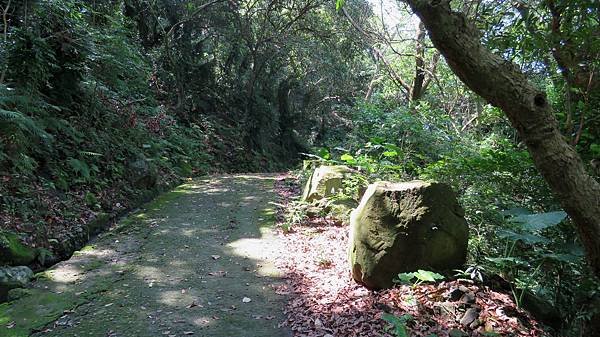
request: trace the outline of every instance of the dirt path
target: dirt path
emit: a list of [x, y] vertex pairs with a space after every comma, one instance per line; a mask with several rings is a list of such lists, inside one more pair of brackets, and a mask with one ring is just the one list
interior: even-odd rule
[[160, 197], [142, 210], [119, 222], [115, 229], [102, 235], [67, 261], [62, 262], [47, 272], [17, 301], [0, 306], [0, 336], [9, 336], [66, 336], [139, 337], [146, 336], [290, 336], [289, 330], [277, 327], [284, 319], [282, 311], [286, 299], [275, 292], [281, 281], [279, 272], [265, 257], [278, 248], [272, 232], [274, 218], [273, 206], [268, 203], [275, 200], [273, 189], [274, 177], [265, 175], [236, 175], [196, 180]]

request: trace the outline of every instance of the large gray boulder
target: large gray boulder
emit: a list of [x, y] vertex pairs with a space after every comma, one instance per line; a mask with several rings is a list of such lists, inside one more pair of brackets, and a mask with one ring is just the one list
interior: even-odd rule
[[350, 175], [352, 171], [349, 167], [341, 165], [335, 166], [321, 166], [315, 169], [304, 188], [302, 200], [305, 201], [310, 202], [333, 196], [343, 189], [344, 185], [343, 184], [344, 179]]
[[460, 267], [465, 262], [468, 239], [468, 227], [464, 217], [464, 213], [450, 187], [442, 183], [418, 181], [400, 183], [380, 182], [369, 185], [359, 205], [351, 214], [351, 226], [349, 256], [353, 279], [371, 289], [390, 288], [398, 273], [416, 271], [420, 269], [437, 271], [448, 270]]

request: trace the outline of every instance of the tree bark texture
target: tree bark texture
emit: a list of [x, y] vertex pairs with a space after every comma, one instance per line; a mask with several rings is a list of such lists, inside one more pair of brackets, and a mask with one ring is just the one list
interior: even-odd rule
[[419, 22], [417, 29], [416, 35], [415, 60], [415, 75], [413, 83], [411, 87], [410, 94], [410, 101], [416, 101], [420, 99], [422, 95], [423, 90], [423, 86], [425, 78], [425, 68], [424, 53], [425, 47], [424, 47], [426, 31], [423, 22]]
[[587, 173], [580, 157], [561, 133], [545, 94], [534, 86], [516, 65], [491, 52], [481, 44], [479, 31], [460, 13], [452, 11], [447, 0], [405, 0], [424, 23], [433, 43], [444, 56], [454, 73], [471, 89], [493, 105], [502, 109], [527, 146], [536, 166], [575, 224], [589, 262], [596, 276], [600, 278], [600, 185], [592, 176]]

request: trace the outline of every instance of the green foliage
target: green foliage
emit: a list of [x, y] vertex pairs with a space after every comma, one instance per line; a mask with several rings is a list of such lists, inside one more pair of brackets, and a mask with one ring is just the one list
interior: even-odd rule
[[[530, 289], [560, 307], [566, 322], [577, 322], [597, 286], [583, 261], [580, 244], [571, 225], [535, 168], [529, 153], [500, 110], [488, 105], [459, 82], [443, 59], [434, 62], [436, 54], [426, 37], [420, 45], [414, 40], [411, 13], [400, 11], [402, 20], [393, 27], [364, 1], [315, 3], [311, 1], [239, 3], [217, 2], [199, 11], [199, 2], [131, 0], [126, 2], [61, 0], [53, 1], [13, 1], [7, 16], [6, 34], [0, 40], [0, 172], [4, 180], [0, 186], [0, 214], [37, 225], [40, 237], [47, 237], [44, 221], [58, 218], [79, 219], [86, 209], [110, 213], [116, 204], [148, 194], [131, 185], [132, 163], [142, 161], [158, 178], [156, 190], [182, 178], [220, 170], [237, 171], [280, 170], [292, 164], [312, 146], [315, 150], [307, 156], [321, 163], [346, 164], [359, 172], [344, 182], [344, 189], [330, 201], [357, 200], [365, 185], [376, 180], [404, 181], [418, 178], [449, 183], [457, 191], [470, 226], [469, 267], [458, 274], [481, 281], [486, 272], [506, 275], [517, 289]], [[463, 1], [451, 1], [456, 10], [471, 8], [483, 33], [482, 41], [496, 52], [518, 63], [539, 88], [545, 88], [565, 135], [588, 163], [600, 157], [600, 120], [595, 116], [600, 100], [594, 79], [598, 79], [597, 6], [590, 0], [482, 2], [475, 8]], [[422, 45], [426, 76], [422, 96], [410, 99], [406, 87], [415, 83], [417, 46]], [[305, 220], [309, 205], [293, 201], [285, 220], [286, 230]], [[551, 2], [562, 12], [560, 32], [551, 31]], [[553, 57], [557, 47], [572, 59], [567, 73]], [[404, 275], [419, 283], [436, 279], [434, 274]], [[366, 33], [360, 33], [339, 11], [343, 8]], [[590, 83], [581, 86], [580, 76]]]
[[287, 205], [285, 205], [284, 219], [280, 224], [282, 230], [286, 233], [294, 232], [294, 227], [303, 223], [307, 220], [307, 209], [310, 205], [306, 203], [298, 200], [293, 200]]
[[499, 257], [485, 257], [490, 270], [498, 272], [511, 282], [515, 299], [519, 305], [523, 299], [525, 292], [531, 292], [555, 305], [562, 311], [566, 319], [572, 320], [580, 313], [567, 309], [571, 303], [585, 303], [585, 298], [598, 287], [590, 276], [583, 260], [584, 254], [581, 246], [572, 235], [572, 228], [563, 211], [536, 213], [532, 213], [523, 209], [512, 209], [505, 212], [509, 217], [503, 227], [497, 230], [497, 237], [502, 239], [504, 249]]
[[419, 270], [415, 272], [403, 273], [398, 274], [398, 278], [397, 282], [402, 283], [406, 283], [410, 284], [411, 282], [414, 286], [426, 282], [436, 282], [444, 279], [443, 275], [431, 271], [423, 270]]
[[401, 316], [397, 316], [387, 313], [382, 314], [382, 319], [391, 324], [393, 328], [393, 333], [398, 337], [409, 337], [408, 328], [407, 330], [406, 324], [414, 319], [411, 315], [407, 314]]

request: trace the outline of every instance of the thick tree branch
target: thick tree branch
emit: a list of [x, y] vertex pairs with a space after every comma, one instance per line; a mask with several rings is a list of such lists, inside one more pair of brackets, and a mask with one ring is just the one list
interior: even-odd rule
[[198, 7], [192, 14], [185, 18], [172, 25], [168, 32], [167, 30], [166, 37], [167, 41], [169, 37], [172, 33], [173, 33], [176, 28], [184, 23], [188, 22], [194, 19], [207, 8], [217, 3], [227, 1], [225, 0], [213, 0]]
[[448, 0], [405, 0], [424, 23], [434, 44], [445, 57], [452, 70], [466, 85], [493, 105], [502, 109], [527, 146], [536, 166], [575, 224], [581, 241], [585, 248], [588, 260], [596, 275], [600, 277], [600, 184], [587, 173], [579, 155], [561, 134], [546, 95], [529, 82], [527, 77], [513, 64], [492, 53], [481, 44], [479, 31], [467, 19], [463, 14], [451, 11]]

